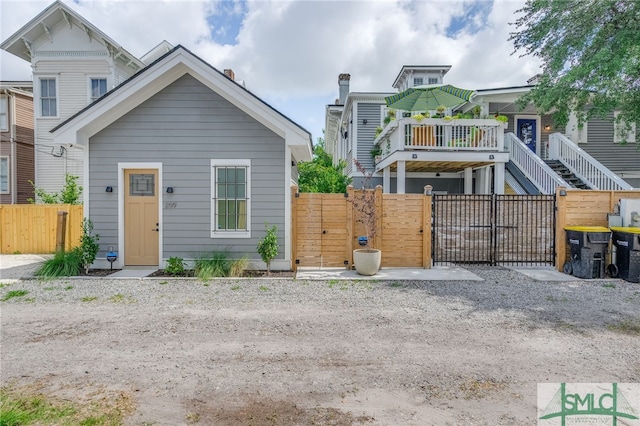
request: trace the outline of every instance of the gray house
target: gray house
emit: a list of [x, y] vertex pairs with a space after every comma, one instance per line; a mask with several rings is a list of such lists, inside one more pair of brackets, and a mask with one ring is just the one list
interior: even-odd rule
[[167, 258], [174, 256], [191, 259], [210, 251], [228, 251], [231, 257], [248, 256], [256, 267], [264, 267], [256, 250], [257, 241], [264, 235], [265, 223], [277, 226], [280, 252], [271, 269], [291, 269], [291, 185], [297, 181], [297, 162], [312, 159], [311, 134], [222, 73], [179, 45], [105, 95], [51, 130], [52, 143], [81, 148], [84, 153], [83, 176], [85, 214], [93, 221], [96, 233], [100, 234], [100, 251], [95, 267], [109, 266], [104, 256], [108, 250], [118, 251], [119, 257], [115, 267], [134, 265], [163, 266]]
[[[421, 193], [426, 185], [431, 185], [436, 193], [495, 194], [510, 193], [554, 193], [557, 186], [598, 189], [627, 189], [640, 186], [640, 152], [637, 148], [638, 129], [626, 136], [627, 144], [621, 144], [614, 111], [605, 119], [594, 118], [580, 128], [573, 118], [566, 127], [556, 129], [551, 116], [539, 113], [532, 104], [521, 110], [516, 103], [519, 97], [530, 90], [534, 85], [477, 90], [471, 100], [455, 109], [461, 115], [449, 121], [434, 117], [432, 110], [430, 117], [417, 119], [409, 112], [391, 111], [384, 100], [394, 92], [349, 92], [350, 74], [340, 74], [338, 78], [339, 96], [334, 103], [325, 108], [325, 147], [335, 160], [344, 159], [346, 163], [345, 173], [352, 177], [356, 187], [362, 183], [364, 177], [352, 164], [356, 159], [369, 171], [374, 172], [373, 185], [381, 184], [385, 193]], [[426, 84], [442, 84], [450, 65], [405, 65], [392, 85], [398, 92]], [[498, 114], [508, 119], [503, 123], [493, 119]]]

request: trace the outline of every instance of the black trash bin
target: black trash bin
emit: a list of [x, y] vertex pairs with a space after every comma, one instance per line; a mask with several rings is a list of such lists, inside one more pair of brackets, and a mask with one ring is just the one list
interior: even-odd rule
[[581, 278], [589, 279], [594, 278], [604, 278], [605, 274], [606, 256], [611, 235], [611, 231], [607, 228], [598, 226], [573, 226], [565, 228], [567, 240], [570, 247], [570, 258], [564, 265], [563, 269], [565, 273]]
[[640, 280], [640, 228], [636, 227], [612, 227], [612, 242], [615, 249], [615, 257], [612, 253], [612, 264], [608, 267], [610, 275], [614, 277], [618, 277], [627, 281], [638, 283]]

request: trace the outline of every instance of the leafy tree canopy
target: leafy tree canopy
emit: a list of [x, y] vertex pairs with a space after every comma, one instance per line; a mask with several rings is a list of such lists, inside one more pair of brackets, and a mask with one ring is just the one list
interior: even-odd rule
[[551, 112], [557, 125], [566, 125], [570, 112], [575, 112], [580, 124], [594, 116], [604, 117], [615, 109], [620, 111], [618, 119], [625, 131], [631, 130], [631, 123], [640, 122], [640, 0], [527, 0], [525, 6], [518, 11], [523, 14], [515, 23], [519, 30], [510, 34], [516, 50], [523, 50], [524, 54], [538, 57], [542, 62], [542, 72], [538, 84], [520, 100], [521, 105], [531, 102], [542, 112]]
[[335, 166], [331, 155], [325, 151], [324, 142], [324, 138], [318, 138], [317, 143], [314, 148], [314, 156], [311, 162], [298, 163], [299, 176], [298, 183], [300, 192], [325, 193], [345, 193], [347, 185], [351, 183], [351, 178], [344, 175], [343, 171], [346, 166], [345, 160], [339, 160]]

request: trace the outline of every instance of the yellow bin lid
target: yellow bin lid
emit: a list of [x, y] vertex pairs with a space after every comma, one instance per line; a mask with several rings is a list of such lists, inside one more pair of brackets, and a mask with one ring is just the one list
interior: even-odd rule
[[563, 229], [571, 231], [590, 232], [610, 232], [610, 229], [605, 227], [599, 226], [570, 226]]
[[636, 234], [640, 234], [640, 227], [611, 227], [611, 230], [619, 232], [622, 232]]

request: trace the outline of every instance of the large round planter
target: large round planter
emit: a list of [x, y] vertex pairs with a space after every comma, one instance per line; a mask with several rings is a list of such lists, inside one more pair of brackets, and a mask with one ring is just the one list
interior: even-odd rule
[[377, 249], [358, 249], [353, 251], [354, 266], [357, 272], [361, 275], [371, 276], [376, 274], [380, 268], [381, 262], [381, 251]]

